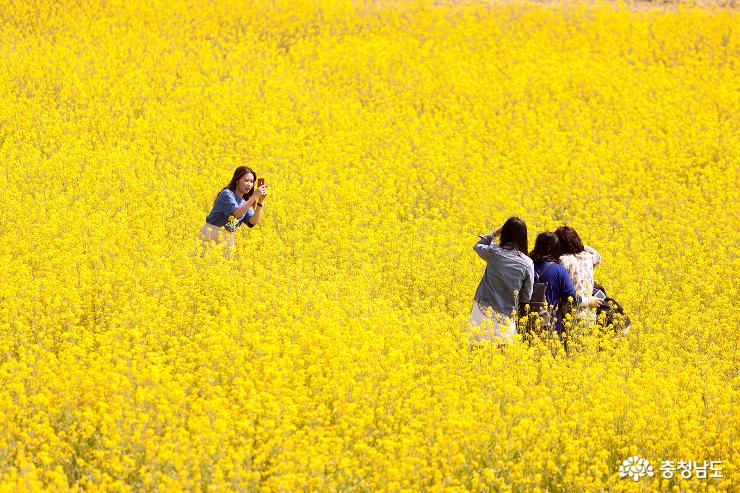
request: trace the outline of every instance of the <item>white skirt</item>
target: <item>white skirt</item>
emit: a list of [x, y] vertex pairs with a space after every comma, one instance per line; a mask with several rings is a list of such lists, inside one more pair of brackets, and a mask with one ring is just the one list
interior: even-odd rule
[[[513, 319], [496, 311], [491, 308], [474, 301], [470, 321], [472, 332], [469, 338], [471, 344], [478, 343], [482, 340], [495, 340], [499, 342], [513, 342], [516, 331], [516, 326]], [[485, 308], [484, 312], [481, 308]]]
[[204, 241], [214, 241], [218, 243], [225, 241], [227, 246], [233, 246], [235, 242], [234, 238], [234, 234], [221, 227], [220, 227], [207, 223], [199, 229], [199, 237]]

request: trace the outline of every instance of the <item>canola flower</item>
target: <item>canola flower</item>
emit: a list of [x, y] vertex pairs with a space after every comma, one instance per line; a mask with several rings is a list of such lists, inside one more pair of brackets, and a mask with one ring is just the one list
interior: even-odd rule
[[[54, 2], [1, 0], [0, 5], [0, 164], [0, 491], [731, 491], [738, 488], [738, 395], [738, 201], [740, 21], [734, 9], [692, 4], [657, 10], [605, 3], [305, 2]], [[472, 250], [476, 237], [513, 213], [526, 220], [531, 234], [569, 223], [603, 255], [596, 277], [624, 305], [634, 325], [626, 338], [572, 326], [570, 351], [551, 340], [468, 350], [466, 319], [483, 266]], [[197, 232], [224, 178], [240, 163], [252, 166], [271, 183], [271, 206], [254, 230], [239, 229], [230, 256], [215, 246], [202, 253]], [[661, 460], [722, 460], [722, 479], [662, 478], [657, 467]], [[620, 478], [620, 465], [630, 456], [650, 459], [656, 476], [636, 481]]]

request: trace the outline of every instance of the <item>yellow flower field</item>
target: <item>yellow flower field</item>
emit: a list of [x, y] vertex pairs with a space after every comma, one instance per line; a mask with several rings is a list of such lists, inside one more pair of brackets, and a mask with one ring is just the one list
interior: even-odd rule
[[[0, 399], [0, 491], [508, 491], [515, 492], [740, 491], [740, 320], [738, 306], [740, 196], [740, 16], [731, 8], [683, 5], [660, 9], [599, 2], [553, 4], [437, 1], [80, 1], [0, 0]], [[537, 233], [569, 223], [604, 259], [595, 276], [622, 305], [634, 323], [627, 337], [585, 331], [567, 354], [556, 341], [469, 350], [467, 321], [484, 264], [471, 249], [478, 237], [515, 214], [528, 221], [530, 249]], [[253, 166], [270, 188], [258, 227], [236, 231], [236, 250], [202, 249], [197, 234], [217, 194], [238, 165]], [[660, 461], [721, 461], [721, 478], [663, 478]], [[650, 460], [654, 477], [620, 478], [619, 466], [632, 455]]]

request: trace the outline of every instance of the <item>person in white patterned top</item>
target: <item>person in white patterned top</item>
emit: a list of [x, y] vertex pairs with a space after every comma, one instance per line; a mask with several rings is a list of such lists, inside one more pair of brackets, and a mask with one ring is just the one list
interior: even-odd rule
[[563, 226], [556, 229], [555, 233], [560, 241], [561, 252], [560, 261], [569, 272], [573, 286], [582, 299], [581, 303], [577, 306], [576, 317], [584, 322], [587, 327], [596, 321], [596, 308], [601, 304], [601, 300], [592, 296], [594, 284], [594, 267], [601, 263], [601, 256], [594, 248], [584, 245], [575, 229], [569, 226]]

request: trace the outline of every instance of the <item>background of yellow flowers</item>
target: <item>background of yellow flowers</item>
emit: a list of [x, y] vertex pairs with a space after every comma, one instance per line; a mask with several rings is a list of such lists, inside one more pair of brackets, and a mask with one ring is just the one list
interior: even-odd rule
[[[624, 4], [293, 1], [0, 1], [0, 271], [0, 490], [200, 491], [728, 491], [739, 488], [738, 231], [740, 21], [736, 10], [683, 5], [668, 9], [633, 9]], [[484, 265], [471, 249], [477, 235], [497, 226], [513, 213], [528, 221], [531, 247], [536, 233], [569, 223], [605, 258], [596, 278], [624, 305], [634, 324], [627, 338], [589, 337], [569, 356], [539, 345], [468, 351], [466, 322]], [[196, 235], [218, 191], [242, 163], [266, 177], [270, 189], [261, 225], [237, 232], [237, 248], [228, 259], [218, 247], [202, 253]], [[723, 479], [661, 479], [660, 460], [723, 460]], [[651, 460], [657, 476], [637, 483], [619, 478], [618, 466], [633, 453]]]

